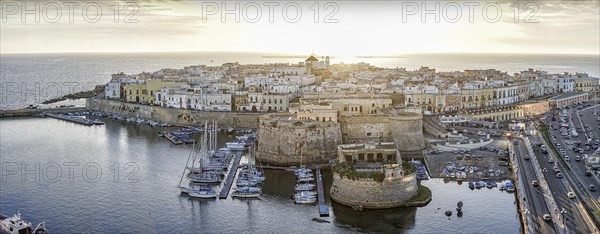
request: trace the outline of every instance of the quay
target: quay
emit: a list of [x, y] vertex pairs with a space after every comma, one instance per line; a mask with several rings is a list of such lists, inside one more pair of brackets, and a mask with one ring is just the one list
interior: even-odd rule
[[325, 201], [323, 184], [320, 166], [317, 166], [316, 170], [317, 184], [318, 202], [318, 206], [320, 217], [328, 217], [329, 215], [329, 208], [326, 203]]
[[64, 120], [70, 122], [81, 124], [88, 126], [90, 126], [94, 125], [92, 121], [84, 118], [79, 117], [71, 116], [68, 117], [60, 114], [56, 114], [46, 113], [45, 116], [51, 117], [57, 119]]
[[227, 177], [219, 194], [219, 199], [226, 199], [228, 196], [233, 183], [236, 176], [236, 174], [238, 170], [238, 166], [241, 160], [242, 152], [244, 151], [238, 151], [235, 156], [233, 164], [230, 169], [228, 173]]

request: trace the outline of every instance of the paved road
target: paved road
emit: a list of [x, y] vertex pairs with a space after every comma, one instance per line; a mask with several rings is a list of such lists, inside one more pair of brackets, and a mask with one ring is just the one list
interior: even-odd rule
[[[556, 140], [566, 152], [565, 155], [570, 156], [569, 164], [573, 170], [575, 177], [584, 187], [585, 185], [586, 196], [593, 198], [594, 205], [598, 206], [597, 199], [600, 197], [600, 184], [594, 176], [586, 176], [586, 171], [590, 169], [585, 166], [584, 160], [578, 161], [575, 160], [575, 156], [579, 156], [584, 159], [585, 153], [589, 155], [593, 153], [593, 149], [586, 151], [582, 154], [573, 151], [572, 148], [577, 144], [569, 144], [576, 141], [580, 141], [581, 143], [579, 147], [585, 148], [584, 144], [587, 140], [583, 133], [579, 133], [578, 137], [566, 136], [564, 137], [560, 135], [560, 130], [556, 130], [552, 129], [551, 131], [554, 135]], [[587, 131], [588, 135], [592, 135], [599, 136], [594, 133], [598, 131], [596, 120], [596, 116], [592, 114], [594, 110], [590, 109], [591, 110], [582, 111], [580, 116], [583, 123], [592, 126], [592, 131]], [[576, 116], [576, 114], [572, 114], [574, 120], [569, 124], [576, 127], [581, 126], [579, 120]], [[593, 185], [599, 190], [595, 191], [589, 191], [589, 185]], [[555, 121], [552, 125], [557, 125], [560, 121]]]
[[525, 189], [526, 199], [529, 209], [529, 215], [531, 215], [532, 224], [536, 233], [556, 233], [554, 226], [551, 222], [545, 222], [542, 216], [545, 214], [550, 214], [544, 196], [540, 190], [540, 187], [534, 187], [532, 184], [533, 181], [540, 181], [536, 175], [531, 160], [525, 160], [525, 155], [529, 154], [525, 145], [524, 141], [519, 139], [519, 144], [514, 147], [517, 156], [519, 167], [518, 171], [522, 176]]
[[[552, 212], [561, 212], [564, 208], [563, 219], [564, 223], [567, 227], [570, 233], [592, 233], [581, 213], [581, 211], [578, 206], [582, 206], [579, 200], [579, 196], [574, 199], [570, 199], [567, 197], [567, 193], [573, 190], [565, 178], [557, 178], [553, 170], [554, 165], [558, 166], [559, 170], [564, 172], [565, 170], [564, 166], [556, 162], [558, 159], [554, 152], [549, 151], [549, 154], [536, 153], [536, 156], [541, 167], [545, 178], [558, 206], [558, 210]], [[531, 142], [544, 142], [536, 136], [530, 136]], [[553, 163], [549, 163], [548, 157], [552, 157], [555, 162]]]

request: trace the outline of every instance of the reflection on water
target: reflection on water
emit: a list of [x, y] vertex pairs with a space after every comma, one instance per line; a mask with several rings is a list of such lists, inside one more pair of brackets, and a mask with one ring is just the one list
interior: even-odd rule
[[[44, 221], [52, 232], [201, 232], [205, 233], [260, 232], [274, 233], [287, 232], [344, 232], [355, 231], [378, 232], [439, 233], [459, 232], [478, 233], [518, 233], [520, 224], [517, 214], [514, 195], [492, 189], [470, 190], [465, 183], [461, 185], [434, 180], [423, 182], [433, 191], [433, 200], [428, 206], [417, 208], [403, 208], [357, 212], [329, 200], [328, 193], [326, 198], [331, 206], [331, 217], [324, 218], [332, 223], [318, 223], [311, 220], [319, 215], [315, 205], [295, 205], [290, 197], [294, 191], [295, 178], [291, 172], [280, 170], [265, 170], [266, 182], [263, 186], [264, 193], [260, 200], [219, 199], [208, 201], [190, 198], [180, 194], [177, 187], [182, 171], [191, 149], [191, 145], [175, 146], [156, 136], [158, 129], [106, 119], [106, 125], [88, 127], [54, 119], [22, 118], [0, 120], [0, 159], [2, 180], [0, 184], [0, 213], [11, 214], [20, 211], [25, 219], [35, 223]], [[446, 217], [442, 212], [454, 209], [461, 199], [464, 203], [464, 217]], [[15, 165], [25, 165], [28, 170], [24, 177], [19, 173], [12, 173], [11, 167]], [[324, 174], [325, 189], [331, 186], [331, 173], [325, 169]], [[96, 173], [96, 166], [83, 173], [82, 169], [89, 164], [96, 165], [102, 172]], [[220, 145], [234, 137], [223, 135], [219, 140]], [[71, 175], [66, 165], [75, 165]], [[47, 165], [60, 165], [59, 169]], [[36, 162], [40, 171], [36, 174]], [[63, 173], [56, 177], [58, 170]]]

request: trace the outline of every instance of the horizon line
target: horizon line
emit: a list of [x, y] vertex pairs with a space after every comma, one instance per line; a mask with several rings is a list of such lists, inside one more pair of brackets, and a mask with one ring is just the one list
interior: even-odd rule
[[[289, 57], [311, 55], [312, 53], [301, 54], [295, 53], [273, 52], [247, 51], [231, 51], [224, 50], [220, 51], [111, 51], [105, 52], [91, 51], [73, 52], [75, 51], [61, 52], [0, 52], [0, 55], [23, 55], [46, 54], [157, 54], [180, 53], [234, 53], [257, 54], [262, 54], [278, 56], [284, 56]], [[547, 52], [549, 53], [541, 52], [466, 52], [444, 51], [438, 52], [411, 52], [390, 54], [368, 55], [327, 55], [331, 57], [345, 57], [368, 58], [370, 57], [375, 58], [383, 58], [387, 57], [391, 58], [403, 55], [426, 54], [498, 54], [502, 55], [506, 54], [521, 55], [593, 55], [600, 56], [600, 53], [567, 53]], [[323, 54], [324, 57], [327, 54]]]

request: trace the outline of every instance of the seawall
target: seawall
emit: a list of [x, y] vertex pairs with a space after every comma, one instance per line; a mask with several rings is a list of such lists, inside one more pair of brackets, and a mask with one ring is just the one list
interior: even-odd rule
[[242, 112], [208, 112], [183, 109], [178, 109], [122, 102], [113, 100], [90, 98], [86, 104], [87, 108], [94, 111], [99, 111], [131, 117], [135, 117], [149, 119], [182, 125], [192, 125], [199, 126], [204, 125], [204, 121], [210, 121], [215, 120], [220, 127], [243, 128], [250, 128], [254, 129], [258, 127], [258, 117], [266, 113]]
[[361, 206], [367, 209], [380, 209], [398, 207], [402, 206], [407, 201], [418, 193], [418, 186], [415, 173], [406, 176], [396, 180], [379, 182], [368, 179], [364, 179], [352, 180], [345, 177], [341, 177], [338, 173], [334, 173], [333, 183], [330, 193], [332, 199], [337, 202], [349, 206]]

